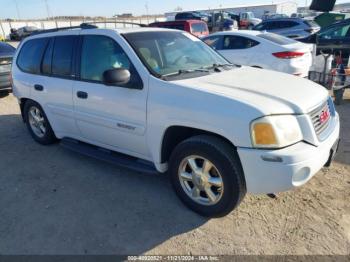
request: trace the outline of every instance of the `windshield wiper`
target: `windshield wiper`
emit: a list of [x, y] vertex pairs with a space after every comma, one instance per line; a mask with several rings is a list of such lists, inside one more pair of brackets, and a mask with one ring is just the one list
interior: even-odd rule
[[231, 64], [227, 63], [228, 64], [214, 64], [206, 69], [212, 69], [216, 71], [219, 71], [220, 73], [220, 68], [233, 67], [237, 67], [238, 65]]
[[187, 70], [181, 69], [176, 72], [171, 73], [162, 75], [162, 78], [164, 78], [168, 77], [181, 75], [190, 73], [201, 72], [206, 73], [210, 73], [209, 69], [200, 68], [198, 69], [185, 69]]

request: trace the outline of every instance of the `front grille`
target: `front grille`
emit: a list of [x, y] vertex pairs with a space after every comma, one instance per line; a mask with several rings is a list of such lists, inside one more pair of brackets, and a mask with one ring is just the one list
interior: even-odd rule
[[[328, 101], [322, 104], [322, 105], [315, 109], [309, 114], [311, 118], [317, 136], [320, 136], [324, 130], [326, 130], [330, 123], [331, 113], [330, 106]], [[325, 113], [327, 116], [328, 114], [328, 119], [324, 120]]]

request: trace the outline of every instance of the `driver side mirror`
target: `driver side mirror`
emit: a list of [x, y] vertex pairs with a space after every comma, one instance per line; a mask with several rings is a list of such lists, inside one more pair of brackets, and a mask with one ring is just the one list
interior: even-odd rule
[[130, 71], [124, 68], [113, 68], [115, 69], [110, 69], [105, 71], [103, 74], [103, 83], [106, 85], [122, 86], [127, 84], [128, 83], [129, 83], [131, 75], [130, 76]]

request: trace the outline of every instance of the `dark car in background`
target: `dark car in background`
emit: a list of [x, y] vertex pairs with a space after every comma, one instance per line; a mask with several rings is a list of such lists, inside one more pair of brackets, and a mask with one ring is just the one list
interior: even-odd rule
[[209, 35], [209, 30], [207, 25], [205, 22], [198, 20], [178, 20], [176, 21], [158, 22], [152, 23], [148, 26], [152, 27], [156, 27], [173, 29], [182, 30], [190, 33], [199, 38]]
[[320, 31], [304, 39], [301, 39], [302, 42], [316, 44], [317, 46], [317, 54], [323, 53], [334, 54], [335, 52], [339, 52], [347, 65], [350, 54], [350, 18], [333, 24], [329, 26], [324, 28]]
[[312, 20], [307, 20], [299, 18], [283, 18], [281, 19], [269, 19], [264, 21], [258, 25], [253, 28], [253, 30], [264, 31], [270, 32], [282, 35], [297, 40], [301, 39], [306, 38], [320, 30], [320, 26]]
[[196, 11], [191, 11], [193, 12], [181, 12], [176, 14], [175, 16], [175, 20], [201, 20], [207, 22], [208, 22], [209, 18], [209, 16], [207, 14]]
[[0, 92], [5, 91], [9, 91], [11, 88], [11, 83], [10, 79], [11, 69], [12, 59], [14, 54], [16, 50], [15, 48], [8, 44], [3, 42], [0, 42]]
[[12, 28], [11, 31], [10, 35], [10, 39], [14, 41], [20, 41], [36, 32], [40, 30], [36, 27], [32, 26], [26, 26], [16, 29]]

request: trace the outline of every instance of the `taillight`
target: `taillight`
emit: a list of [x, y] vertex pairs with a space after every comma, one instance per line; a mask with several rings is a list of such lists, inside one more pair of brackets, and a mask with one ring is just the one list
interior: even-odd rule
[[289, 59], [301, 57], [305, 54], [302, 52], [290, 52], [286, 51], [288, 52], [279, 52], [271, 54], [278, 58], [281, 59]]

